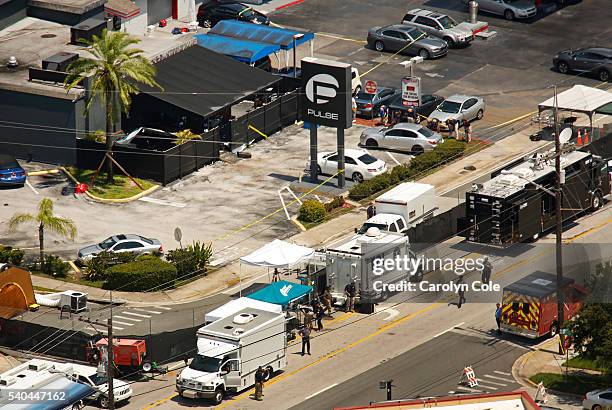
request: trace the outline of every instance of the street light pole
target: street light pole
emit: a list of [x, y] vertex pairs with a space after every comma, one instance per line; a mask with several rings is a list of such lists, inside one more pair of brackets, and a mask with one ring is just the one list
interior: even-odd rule
[[[557, 296], [558, 332], [560, 332], [564, 322], [564, 304], [563, 281], [562, 252], [562, 187], [561, 180], [562, 176], [561, 163], [561, 146], [558, 117], [558, 111], [557, 88], [555, 84], [554, 89], [554, 115], [555, 149], [556, 194], [555, 200], [556, 210], [556, 263], [557, 285]], [[562, 354], [562, 343], [560, 343], [559, 350]]]

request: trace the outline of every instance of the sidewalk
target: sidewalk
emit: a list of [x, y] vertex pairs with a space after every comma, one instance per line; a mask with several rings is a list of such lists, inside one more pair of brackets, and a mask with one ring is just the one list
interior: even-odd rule
[[[536, 398], [537, 385], [532, 382], [529, 378], [534, 375], [540, 373], [553, 373], [560, 374], [564, 371], [561, 365], [565, 360], [565, 356], [557, 354], [558, 344], [558, 338], [552, 338], [534, 347], [535, 350], [529, 352], [520, 357], [514, 364], [512, 371], [514, 377], [519, 383], [523, 385], [532, 397]], [[547, 401], [546, 405], [563, 409], [582, 409], [582, 398], [576, 395], [566, 394], [547, 390]]]
[[[536, 127], [530, 127], [518, 133], [503, 139], [484, 149], [445, 166], [438, 171], [418, 181], [434, 185], [440, 195], [456, 195], [459, 191], [459, 199], [464, 198], [459, 188], [477, 179], [489, 179], [491, 172], [501, 166], [537, 150], [541, 150], [553, 143], [545, 141], [533, 142], [529, 140], [529, 135], [535, 131]], [[166, 304], [190, 302], [222, 291], [239, 283], [240, 277], [243, 283], [256, 277], [266, 275], [266, 270], [243, 266], [236, 260], [201, 278], [179, 288], [166, 291], [149, 293], [113, 292], [113, 299], [139, 304]], [[301, 232], [287, 239], [298, 244], [315, 248], [346, 235], [365, 221], [365, 208], [355, 208], [349, 212], [305, 232]], [[90, 299], [109, 301], [110, 293], [105, 290], [32, 275], [33, 285], [58, 290], [73, 290], [88, 293]], [[467, 166], [475, 167], [473, 171], [464, 170]]]

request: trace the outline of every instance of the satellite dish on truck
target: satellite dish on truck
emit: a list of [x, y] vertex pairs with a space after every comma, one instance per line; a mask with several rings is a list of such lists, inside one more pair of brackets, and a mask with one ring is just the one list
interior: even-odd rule
[[565, 144], [569, 141], [572, 136], [572, 132], [573, 133], [571, 128], [565, 128], [560, 132], [559, 139], [561, 144]]

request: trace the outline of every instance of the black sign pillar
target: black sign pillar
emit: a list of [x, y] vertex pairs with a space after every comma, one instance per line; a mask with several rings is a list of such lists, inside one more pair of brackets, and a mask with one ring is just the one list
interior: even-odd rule
[[318, 174], [317, 165], [318, 149], [317, 132], [317, 128], [316, 124], [311, 123], [309, 124], [310, 138], [310, 174], [312, 182], [318, 182]]
[[345, 166], [344, 143], [344, 128], [340, 127], [337, 130], [337, 141], [338, 163], [338, 188], [345, 188]]

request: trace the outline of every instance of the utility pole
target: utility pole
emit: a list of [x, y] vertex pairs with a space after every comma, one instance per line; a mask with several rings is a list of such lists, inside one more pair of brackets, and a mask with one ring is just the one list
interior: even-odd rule
[[558, 116], [557, 88], [555, 84], [554, 89], [554, 121], [555, 143], [555, 161], [556, 183], [555, 201], [556, 209], [556, 263], [557, 285], [557, 296], [558, 330], [561, 340], [559, 350], [562, 354], [563, 337], [560, 332], [564, 322], [564, 299], [563, 278], [562, 255], [562, 224], [563, 220], [562, 215], [562, 193], [561, 146]]

